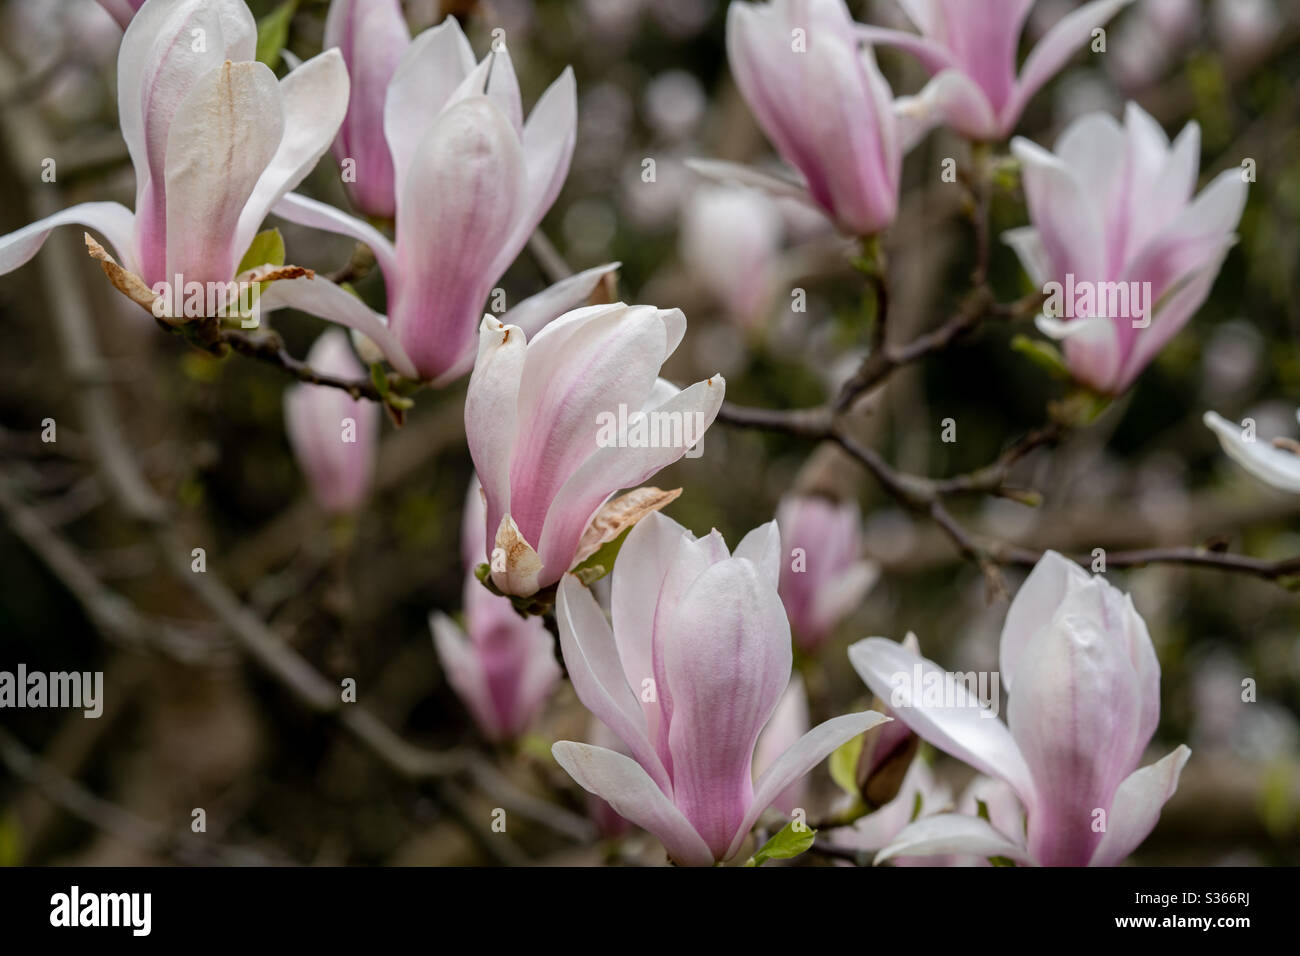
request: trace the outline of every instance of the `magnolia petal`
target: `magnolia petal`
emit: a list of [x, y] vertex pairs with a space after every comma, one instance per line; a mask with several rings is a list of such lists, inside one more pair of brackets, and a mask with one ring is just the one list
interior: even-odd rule
[[950, 68], [960, 68], [950, 49], [928, 38], [904, 31], [858, 24], [854, 26], [858, 37], [869, 44], [895, 47], [914, 56], [931, 76]]
[[585, 790], [602, 798], [622, 817], [656, 835], [664, 845], [670, 857], [679, 864], [689, 866], [709, 866], [715, 861], [707, 845], [684, 816], [637, 762], [628, 757], [606, 749], [569, 741], [560, 741], [552, 746], [552, 753], [559, 764]]
[[672, 782], [649, 736], [642, 707], [628, 681], [609, 625], [591, 593], [569, 574], [562, 579], [557, 593], [556, 614], [562, 654], [576, 693], [584, 705], [623, 741], [631, 755], [636, 759], [665, 794], [672, 795]]
[[134, 219], [132, 212], [123, 205], [113, 202], [95, 202], [75, 205], [0, 238], [0, 275], [11, 272], [28, 262], [40, 249], [53, 229], [65, 224], [76, 224], [91, 228], [103, 235], [129, 272], [138, 272], [138, 262], [135, 254], [133, 237]]
[[1034, 786], [1028, 767], [1007, 725], [969, 696], [964, 685], [957, 681], [952, 688], [956, 706], [925, 707], [921, 686], [913, 687], [916, 668], [921, 667], [923, 683], [929, 673], [944, 674], [936, 664], [883, 637], [871, 637], [855, 643], [847, 651], [851, 664], [873, 693], [888, 704], [892, 714], [933, 745], [988, 775], [1004, 780], [1012, 786], [1028, 806], [1034, 803]]
[[[510, 308], [498, 319], [503, 325], [519, 327], [530, 340], [548, 323], [560, 316], [585, 304], [605, 277], [615, 272], [622, 264], [617, 262], [594, 267], [561, 280]], [[471, 347], [465, 351], [460, 360], [434, 381], [436, 388], [459, 379], [473, 368], [477, 348]]]
[[577, 114], [576, 85], [571, 67], [566, 67], [536, 103], [523, 128], [522, 141], [526, 166], [527, 188], [526, 198], [515, 233], [507, 244], [507, 248], [521, 248], [556, 199], [568, 173], [576, 139]]
[[[672, 758], [673, 799], [719, 860], [734, 854], [753, 801], [752, 764], [758, 735], [770, 719], [789, 681], [791, 662], [790, 629], [777, 592], [750, 561], [730, 559], [713, 564], [695, 579], [675, 607], [667, 608], [668, 620], [664, 633], [663, 663], [673, 708], [667, 738]], [[794, 776], [783, 776], [767, 798], [769, 804], [790, 783]]]
[[384, 133], [392, 154], [395, 179], [395, 192], [399, 206], [405, 191], [406, 177], [421, 141], [459, 85], [474, 69], [475, 61], [472, 49], [454, 16], [447, 16], [442, 23], [421, 33], [408, 47], [392, 77], [384, 106]]
[[519, 387], [525, 359], [527, 342], [521, 330], [485, 315], [480, 326], [479, 351], [465, 399], [465, 423], [467, 442], [486, 501], [485, 550], [490, 555], [494, 546], [494, 536], [505, 514], [511, 510], [510, 468], [517, 425], [516, 421]]
[[779, 582], [782, 558], [781, 536], [777, 523], [774, 519], [751, 530], [733, 551], [733, 557], [750, 560], [775, 588]]
[[1245, 441], [1242, 427], [1225, 419], [1210, 410], [1204, 414], [1203, 422], [1216, 434], [1225, 453], [1253, 476], [1274, 488], [1291, 493], [1300, 494], [1300, 455], [1259, 438], [1253, 441]]
[[834, 717], [815, 727], [772, 763], [755, 784], [752, 802], [729, 848], [729, 854], [734, 855], [763, 811], [769, 806], [794, 782], [802, 777], [839, 747], [853, 738], [890, 719], [874, 710]]
[[1002, 234], [1002, 239], [1015, 252], [1031, 283], [1040, 289], [1051, 277], [1052, 268], [1051, 261], [1037, 229], [1028, 226], [1008, 230]]
[[350, 237], [369, 246], [388, 283], [394, 283], [397, 277], [395, 249], [391, 241], [371, 225], [320, 201], [291, 192], [278, 199], [271, 210], [274, 215], [293, 223]]
[[1106, 820], [1106, 830], [1091, 859], [1089, 866], [1113, 866], [1119, 864], [1143, 842], [1157, 823], [1163, 806], [1177, 789], [1181, 771], [1192, 753], [1187, 746], [1182, 745], [1156, 763], [1135, 771], [1122, 782], [1117, 790]]
[[981, 818], [959, 814], [940, 814], [921, 818], [909, 825], [887, 846], [876, 854], [873, 864], [878, 865], [892, 858], [900, 856], [928, 856], [952, 854], [967, 854], [982, 858], [1004, 857], [1029, 866], [1037, 865], [1026, 848], [1007, 838]]
[[1090, 39], [1093, 30], [1102, 26], [1133, 0], [1093, 0], [1063, 17], [1037, 43], [1026, 59], [1015, 86], [1014, 93], [1001, 114], [1002, 135], [1006, 135], [1014, 126], [1029, 99], [1050, 79], [1059, 71], [1076, 51]]
[[419, 378], [416, 370], [382, 316], [372, 310], [356, 296], [327, 279], [312, 276], [275, 282], [262, 290], [258, 302], [260, 308], [267, 311], [283, 308], [294, 308], [339, 324], [363, 334], [377, 346], [399, 374], [410, 379]]
[[239, 218], [257, 182], [277, 150], [284, 128], [282, 97], [274, 73], [264, 64], [256, 62], [227, 63], [201, 77], [179, 106], [168, 135], [166, 163], [167, 280], [178, 274], [187, 282], [229, 282], [247, 245], [237, 248]]
[[[599, 448], [578, 467], [555, 495], [545, 519], [539, 549], [547, 566], [546, 576], [567, 569], [559, 567], [576, 546], [592, 515], [613, 490], [638, 486], [665, 467], [681, 458], [690, 449], [684, 437], [681, 446], [663, 441], [663, 447], [623, 447], [611, 446]], [[715, 420], [725, 395], [725, 380], [717, 374], [708, 380], [696, 383], [651, 412], [679, 417], [683, 434], [703, 434]]]
[[1019, 589], [1007, 612], [1000, 639], [999, 664], [1003, 686], [1007, 692], [1011, 691], [1022, 653], [1039, 632], [1050, 626], [1057, 610], [1067, 595], [1071, 582], [1087, 583], [1091, 577], [1081, 566], [1053, 550], [1048, 550], [1038, 561]]
[[287, 75], [280, 83], [285, 123], [282, 138], [273, 157], [262, 173], [240, 217], [235, 246], [241, 252], [248, 247], [266, 216], [279, 199], [298, 186], [327, 150], [347, 112], [350, 79], [341, 54], [337, 48], [331, 48], [307, 61]]

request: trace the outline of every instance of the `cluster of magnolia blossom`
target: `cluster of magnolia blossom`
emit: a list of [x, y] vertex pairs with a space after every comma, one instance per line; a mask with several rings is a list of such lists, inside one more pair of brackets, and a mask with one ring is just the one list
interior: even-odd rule
[[[909, 642], [869, 638], [852, 646], [848, 658], [884, 709], [843, 715], [809, 729], [802, 683], [791, 678], [792, 643], [814, 656], [872, 586], [879, 570], [863, 558], [857, 507], [814, 495], [788, 495], [775, 518], [729, 549], [717, 530], [700, 538], [658, 511], [677, 495], [641, 485], [688, 450], [683, 444], [600, 444], [600, 416], [618, 410], [715, 420], [726, 388], [720, 375], [680, 389], [658, 376], [687, 331], [681, 310], [588, 302], [615, 263], [569, 277], [497, 316], [482, 315], [489, 295], [558, 196], [575, 146], [576, 82], [567, 68], [524, 117], [517, 79], [504, 44], [478, 60], [454, 17], [411, 39], [398, 0], [332, 0], [322, 52], [279, 78], [255, 57], [256, 24], [242, 0], [102, 0], [125, 27], [118, 64], [119, 117], [138, 183], [134, 211], [114, 202], [82, 203], [0, 239], [0, 273], [25, 264], [57, 225], [79, 222], [101, 234], [117, 257], [98, 252], [115, 286], [151, 308], [168, 282], [258, 281], [262, 310], [292, 307], [353, 330], [323, 333], [306, 360], [319, 373], [355, 380], [386, 360], [399, 383], [443, 385], [469, 374], [465, 434], [478, 478], [467, 497], [463, 530], [464, 627], [437, 613], [429, 625], [448, 679], [491, 741], [516, 738], [530, 728], [562, 676], [543, 619], [518, 609], [553, 604], [567, 676], [612, 747], [559, 741], [554, 758], [603, 808], [656, 834], [676, 863], [705, 865], [737, 857], [763, 812], [799, 808], [802, 777], [834, 751], [863, 734], [863, 786], [887, 763], [896, 778], [875, 811], [831, 838], [887, 859], [1077, 865], [1119, 863], [1149, 834], [1190, 753], [1185, 747], [1139, 769], [1159, 718], [1159, 668], [1148, 631], [1126, 594], [1049, 551], [1014, 598], [1001, 637], [1001, 676], [1012, 696], [1005, 723], [960, 685], [938, 706], [913, 687], [899, 698], [899, 674], [944, 674]], [[732, 2], [726, 24], [730, 68], [755, 117], [797, 178], [701, 160], [700, 173], [819, 209], [848, 237], [875, 236], [895, 221], [904, 153], [940, 122], [975, 143], [1007, 139], [1033, 95], [1129, 0], [1094, 0], [1071, 12], [1046, 33], [1017, 70], [1017, 46], [1033, 0], [906, 0], [918, 34], [853, 23], [842, 0]], [[1225, 171], [1197, 195], [1199, 132], [1192, 123], [1171, 143], [1154, 119], [1131, 103], [1122, 123], [1097, 113], [1071, 123], [1051, 152], [1022, 138], [1013, 140], [1032, 224], [1005, 235], [1034, 283], [1146, 284], [1153, 308], [1139, 323], [1096, 302], [1091, 313], [1039, 317], [1079, 384], [1105, 395], [1122, 394], [1207, 298], [1242, 212], [1247, 188], [1237, 170]], [[295, 385], [285, 395], [286, 432], [321, 507], [340, 514], [360, 509], [371, 487], [379, 407], [323, 385]], [[267, 215], [350, 237], [370, 248], [386, 286], [387, 316], [311, 270], [255, 261], [248, 254]], [[1270, 479], [1300, 491], [1300, 460], [1286, 447], [1245, 446], [1233, 426], [1210, 418], [1232, 455]], [[918, 737], [985, 774], [956, 802], [910, 754]], [[353, 205], [364, 219], [293, 192], [332, 145]], [[913, 54], [933, 78], [918, 94], [896, 100], [872, 53], [882, 43]], [[622, 537], [605, 612], [577, 567]]]

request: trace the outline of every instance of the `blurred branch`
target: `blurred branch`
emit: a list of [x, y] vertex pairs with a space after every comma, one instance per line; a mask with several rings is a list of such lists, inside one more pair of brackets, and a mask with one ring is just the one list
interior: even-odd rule
[[300, 382], [340, 389], [358, 400], [364, 398], [379, 403], [384, 398], [370, 379], [347, 380], [320, 372], [290, 354], [286, 349], [278, 333], [272, 331], [251, 334], [238, 330], [226, 329], [221, 332], [220, 341], [236, 352], [279, 368]]

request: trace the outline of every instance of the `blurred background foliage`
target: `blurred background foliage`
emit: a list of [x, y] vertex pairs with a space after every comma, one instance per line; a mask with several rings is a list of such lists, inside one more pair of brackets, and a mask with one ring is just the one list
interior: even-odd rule
[[[494, 802], [466, 788], [402, 782], [238, 655], [115, 510], [93, 473], [50, 321], [52, 281], [33, 263], [0, 280], [0, 477], [77, 547], [101, 581], [153, 616], [191, 632], [205, 651], [192, 665], [104, 640], [69, 590], [11, 531], [0, 529], [0, 668], [105, 670], [107, 709], [98, 722], [59, 710], [2, 712], [2, 726], [49, 768], [139, 817], [185, 832], [194, 806], [207, 809], [209, 845], [235, 847], [253, 859], [305, 863], [459, 863], [500, 861], [499, 844], [481, 834]], [[1110, 25], [1106, 54], [1085, 54], [1033, 100], [1018, 132], [1047, 146], [1073, 116], [1136, 99], [1172, 133], [1193, 119], [1202, 127], [1202, 182], [1250, 157], [1258, 169], [1239, 236], [1207, 303], [1127, 395], [1090, 428], [1018, 465], [1017, 482], [1043, 493], [1039, 509], [1001, 500], [963, 502], [962, 520], [999, 538], [1075, 552], [1226, 540], [1234, 550], [1269, 558], [1300, 552], [1300, 498], [1268, 490], [1228, 463], [1199, 419], [1206, 409], [1258, 420], [1260, 435], [1293, 434], [1300, 397], [1300, 96], [1300, 9], [1267, 3], [1272, 19], [1235, 15], [1250, 3], [1204, 3], [1186, 35], [1149, 31], [1139, 1]], [[409, 739], [433, 748], [485, 747], [439, 668], [425, 620], [434, 608], [454, 614], [461, 604], [460, 515], [471, 470], [461, 419], [464, 386], [421, 393], [405, 429], [386, 425], [376, 494], [355, 527], [332, 526], [311, 504], [283, 433], [282, 374], [239, 357], [220, 360], [192, 351], [115, 293], [88, 259], [57, 281], [83, 286], [132, 446], [155, 488], [178, 505], [177, 526], [244, 601], [332, 680], [356, 678], [360, 700]], [[528, 106], [567, 63], [579, 80], [579, 135], [568, 183], [542, 228], [574, 269], [620, 259], [620, 297], [686, 310], [690, 331], [665, 373], [681, 383], [722, 371], [731, 401], [776, 409], [823, 402], [864, 353], [872, 313], [863, 280], [826, 226], [788, 211], [761, 320], [745, 328], [728, 315], [679, 235], [700, 183], [682, 162], [695, 156], [768, 163], [772, 155], [728, 75], [721, 0], [488, 0], [453, 4], [480, 56], [503, 27]], [[1163, 668], [1163, 715], [1153, 753], [1186, 740], [1195, 751], [1179, 791], [1136, 860], [1151, 863], [1300, 864], [1300, 611], [1294, 594], [1272, 583], [1204, 570], [1152, 567], [1110, 574], [1146, 616]], [[885, 567], [882, 580], [817, 661], [806, 661], [816, 717], [845, 712], [868, 698], [843, 651], [856, 638], [917, 632], [925, 654], [956, 670], [993, 669], [1004, 605], [934, 527], [900, 509], [852, 465], [799, 440], [716, 425], [700, 459], [677, 463], [655, 483], [686, 490], [668, 513], [700, 534], [716, 526], [732, 543], [771, 514], [789, 487], [828, 484], [862, 503], [868, 552]], [[91, 0], [4, 0], [0, 233], [31, 222], [37, 190], [59, 190], [58, 206], [93, 198], [131, 200], [133, 177], [115, 119], [116, 28]], [[858, 433], [901, 469], [938, 478], [977, 468], [1038, 423], [1063, 386], [1009, 347], [1022, 324], [990, 325], [949, 351], [896, 375], [867, 406]], [[943, 159], [967, 160], [965, 145], [938, 130], [906, 158], [903, 214], [887, 245], [894, 291], [890, 337], [900, 342], [943, 321], [966, 291], [975, 253], [960, 186], [940, 180]], [[193, 851], [130, 840], [57, 809], [11, 766], [0, 770], [0, 860], [8, 863], [190, 861]], [[494, 757], [516, 784], [581, 813], [585, 805], [545, 750], [555, 738], [589, 739], [586, 714], [565, 685], [534, 736]], [[1030, 291], [1013, 253], [995, 237], [1027, 220], [1014, 182], [994, 197], [991, 282], [1004, 302]], [[348, 263], [350, 242], [281, 223], [291, 260], [327, 272]], [[525, 859], [598, 863], [607, 850], [576, 848], [543, 828], [520, 823], [508, 835]], [[319, 52], [326, 3], [303, 0], [287, 19], [287, 49], [303, 59]], [[59, 166], [57, 185], [14, 163], [14, 137], [47, 139]], [[502, 282], [512, 303], [545, 283], [540, 265], [526, 251]], [[323, 324], [305, 315], [275, 316], [292, 354], [304, 355]], [[911, 59], [881, 50], [880, 60], [897, 93], [914, 93], [925, 80]], [[347, 208], [328, 154], [301, 191]], [[897, 23], [898, 6], [889, 1], [849, 4], [859, 21]], [[414, 31], [439, 21], [445, 10], [430, 0], [406, 4]], [[1072, 4], [1039, 0], [1025, 43]], [[633, 837], [623, 858], [653, 857], [653, 841]], [[376, 275], [358, 287], [377, 306], [384, 290]], [[44, 418], [58, 421], [57, 445], [38, 440]], [[958, 782], [968, 772], [940, 756], [938, 767]], [[1241, 702], [1242, 679], [1257, 681], [1258, 701]], [[807, 311], [791, 311], [793, 289], [806, 290]], [[956, 421], [957, 442], [940, 440], [945, 418]], [[280, 4], [250, 3], [260, 18]]]

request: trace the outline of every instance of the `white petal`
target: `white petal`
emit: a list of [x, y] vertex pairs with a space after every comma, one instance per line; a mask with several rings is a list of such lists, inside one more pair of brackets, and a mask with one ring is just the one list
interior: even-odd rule
[[1176, 790], [1182, 769], [1192, 753], [1188, 747], [1182, 745], [1156, 763], [1135, 771], [1122, 782], [1116, 792], [1106, 822], [1107, 829], [1093, 855], [1090, 866], [1113, 866], [1123, 861], [1147, 837], [1158, 821], [1163, 806]]
[[138, 273], [139, 264], [134, 245], [134, 218], [132, 212], [123, 205], [113, 202], [95, 202], [75, 205], [0, 238], [0, 276], [21, 267], [37, 253], [53, 229], [66, 224], [77, 224], [88, 227], [102, 234], [114, 250], [122, 266], [130, 272]]
[[1216, 434], [1225, 453], [1256, 478], [1279, 490], [1300, 494], [1300, 456], [1290, 451], [1276, 447], [1267, 440], [1257, 436], [1254, 441], [1245, 441], [1241, 426], [1230, 422], [1213, 412], [1206, 412], [1203, 421]]
[[876, 855], [874, 863], [878, 865], [893, 857], [904, 856], [927, 856], [953, 854], [970, 854], [981, 858], [1005, 857], [1027, 865], [1036, 865], [1026, 848], [1010, 840], [981, 818], [957, 814], [940, 814], [919, 819], [907, 827], [887, 846]]

